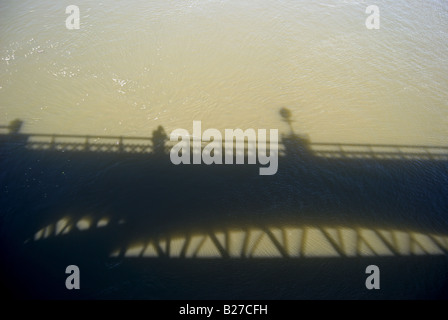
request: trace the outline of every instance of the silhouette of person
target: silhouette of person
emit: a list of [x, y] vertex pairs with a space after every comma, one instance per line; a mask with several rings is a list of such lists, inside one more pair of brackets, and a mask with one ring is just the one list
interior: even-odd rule
[[166, 148], [165, 144], [168, 139], [168, 137], [164, 130], [162, 126], [158, 126], [158, 128], [157, 129], [153, 131], [152, 141], [153, 147], [153, 152], [155, 155], [159, 155], [167, 153], [166, 152]]
[[288, 108], [282, 107], [279, 112], [284, 122], [288, 123], [289, 126], [291, 131], [291, 134], [293, 134], [292, 121], [291, 116], [292, 116], [291, 112]]
[[11, 121], [8, 126], [9, 130], [9, 140], [10, 142], [19, 143], [23, 143], [23, 144], [27, 142], [29, 136], [25, 134], [20, 133], [21, 128], [23, 124], [23, 121], [19, 119], [14, 119], [16, 120]]
[[14, 119], [16, 120], [11, 121], [9, 125], [9, 133], [12, 134], [18, 134], [23, 124], [23, 121], [19, 119]]

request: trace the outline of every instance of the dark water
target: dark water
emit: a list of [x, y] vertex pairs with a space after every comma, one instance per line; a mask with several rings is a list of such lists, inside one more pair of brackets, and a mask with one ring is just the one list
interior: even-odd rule
[[[352, 255], [327, 256], [318, 254], [309, 256], [270, 255], [268, 247], [264, 256], [232, 255], [231, 250], [218, 257], [191, 255], [182, 251], [176, 259], [161, 249], [168, 241], [175, 251], [173, 239], [183, 234], [191, 243], [197, 234], [217, 234], [235, 230], [270, 230], [274, 227], [320, 226], [334, 228], [397, 230], [446, 236], [448, 232], [448, 165], [446, 152], [433, 156], [395, 153], [394, 159], [381, 159], [386, 153], [371, 153], [354, 160], [349, 152], [339, 158], [318, 156], [305, 141], [294, 135], [283, 135], [282, 144], [284, 151], [279, 158], [279, 170], [275, 176], [258, 176], [258, 165], [172, 165], [163, 147], [148, 152], [112, 151], [111, 144], [104, 144], [103, 151], [92, 151], [92, 145], [80, 144], [77, 151], [67, 150], [74, 144], [66, 142], [55, 143], [49, 150], [41, 150], [45, 144], [32, 143], [32, 136], [6, 133], [1, 136], [1, 224], [2, 282], [8, 295], [21, 298], [166, 299], [415, 299], [447, 298], [447, 248], [442, 245], [434, 253], [423, 243], [414, 243], [407, 254], [392, 249], [392, 254], [384, 255], [377, 251], [372, 241], [373, 254], [363, 253], [361, 249]], [[65, 287], [65, 267], [76, 264], [81, 270], [81, 290], [68, 291]], [[365, 268], [371, 264], [379, 265], [381, 272], [381, 290], [365, 289]], [[141, 254], [133, 257], [126, 250], [135, 244], [150, 242], [159, 244], [159, 254], [151, 257]], [[67, 218], [67, 233], [57, 230], [56, 222]], [[309, 240], [311, 252], [318, 252], [322, 244]], [[117, 256], [110, 256], [118, 247], [121, 251]], [[50, 224], [55, 228], [37, 232]], [[283, 247], [288, 252], [291, 241]]]

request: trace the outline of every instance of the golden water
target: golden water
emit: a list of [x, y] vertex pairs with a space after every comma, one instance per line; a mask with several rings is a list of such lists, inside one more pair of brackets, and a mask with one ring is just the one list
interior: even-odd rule
[[5, 124], [16, 118], [24, 120], [24, 132], [147, 136], [161, 124], [168, 133], [177, 128], [192, 130], [192, 120], [201, 120], [204, 128], [277, 128], [282, 132], [289, 130], [277, 111], [284, 106], [292, 111], [294, 131], [309, 135], [311, 141], [338, 142], [447, 145], [448, 129], [448, 2], [443, 0], [375, 1], [380, 9], [380, 30], [368, 30], [365, 25], [367, 1], [340, 0], [300, 1], [239, 0], [109, 1], [96, 2], [79, 0], [72, 3], [80, 8], [80, 30], [68, 30], [65, 26], [67, 2], [29, 1], [0, 1], [0, 123]]

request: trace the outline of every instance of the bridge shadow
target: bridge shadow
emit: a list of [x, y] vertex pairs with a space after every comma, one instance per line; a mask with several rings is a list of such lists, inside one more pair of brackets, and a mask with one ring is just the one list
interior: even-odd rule
[[[448, 148], [435, 146], [338, 144], [316, 143], [293, 132], [290, 110], [282, 109], [279, 114], [290, 127], [290, 132], [281, 136], [277, 174], [268, 176], [259, 175], [259, 164], [247, 164], [247, 146], [244, 165], [172, 165], [168, 152], [173, 144], [161, 126], [149, 137], [136, 137], [36, 134], [21, 133], [21, 120], [0, 128], [4, 133], [0, 135], [1, 225], [1, 250], [5, 263], [2, 268], [4, 287], [15, 297], [42, 298], [152, 298], [157, 299], [186, 298], [285, 299], [308, 298], [446, 298], [447, 247], [444, 238], [448, 233]], [[374, 254], [363, 254], [369, 250], [358, 248], [353, 255], [347, 253], [347, 240], [338, 242], [331, 232], [345, 228], [354, 229], [358, 239], [365, 237], [360, 228], [371, 229], [390, 254], [382, 255], [380, 248], [367, 239], [365, 245]], [[394, 284], [376, 292], [365, 290], [365, 266], [379, 263], [387, 270], [384, 281]], [[76, 263], [82, 271], [84, 290], [73, 292], [65, 289], [65, 266]], [[396, 230], [409, 234], [412, 250], [394, 246], [383, 233]], [[308, 230], [308, 237], [301, 242], [311, 244], [292, 254], [291, 235], [284, 230]], [[322, 248], [323, 240], [337, 253], [332, 256], [314, 254], [313, 248]], [[200, 253], [207, 247], [217, 251], [216, 256]], [[416, 233], [429, 237], [426, 245]], [[226, 234], [227, 242], [220, 243], [220, 234]], [[318, 230], [321, 235], [310, 236], [310, 230]], [[349, 282], [346, 274], [357, 274]], [[413, 275], [421, 275], [423, 280], [416, 280]], [[440, 254], [433, 257], [431, 249]]]

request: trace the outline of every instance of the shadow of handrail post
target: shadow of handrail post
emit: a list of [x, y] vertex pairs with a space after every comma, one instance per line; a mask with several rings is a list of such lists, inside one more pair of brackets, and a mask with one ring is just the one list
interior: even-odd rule
[[56, 143], [55, 139], [56, 139], [55, 135], [52, 135], [50, 143], [50, 147], [49, 148], [50, 150], [54, 150], [56, 147]]
[[120, 135], [118, 144], [119, 148], [119, 152], [121, 153], [124, 152], [123, 139], [122, 135], [121, 137]]
[[87, 135], [85, 138], [85, 145], [84, 147], [85, 151], [89, 151], [90, 147], [89, 149], [89, 141], [90, 137]]

